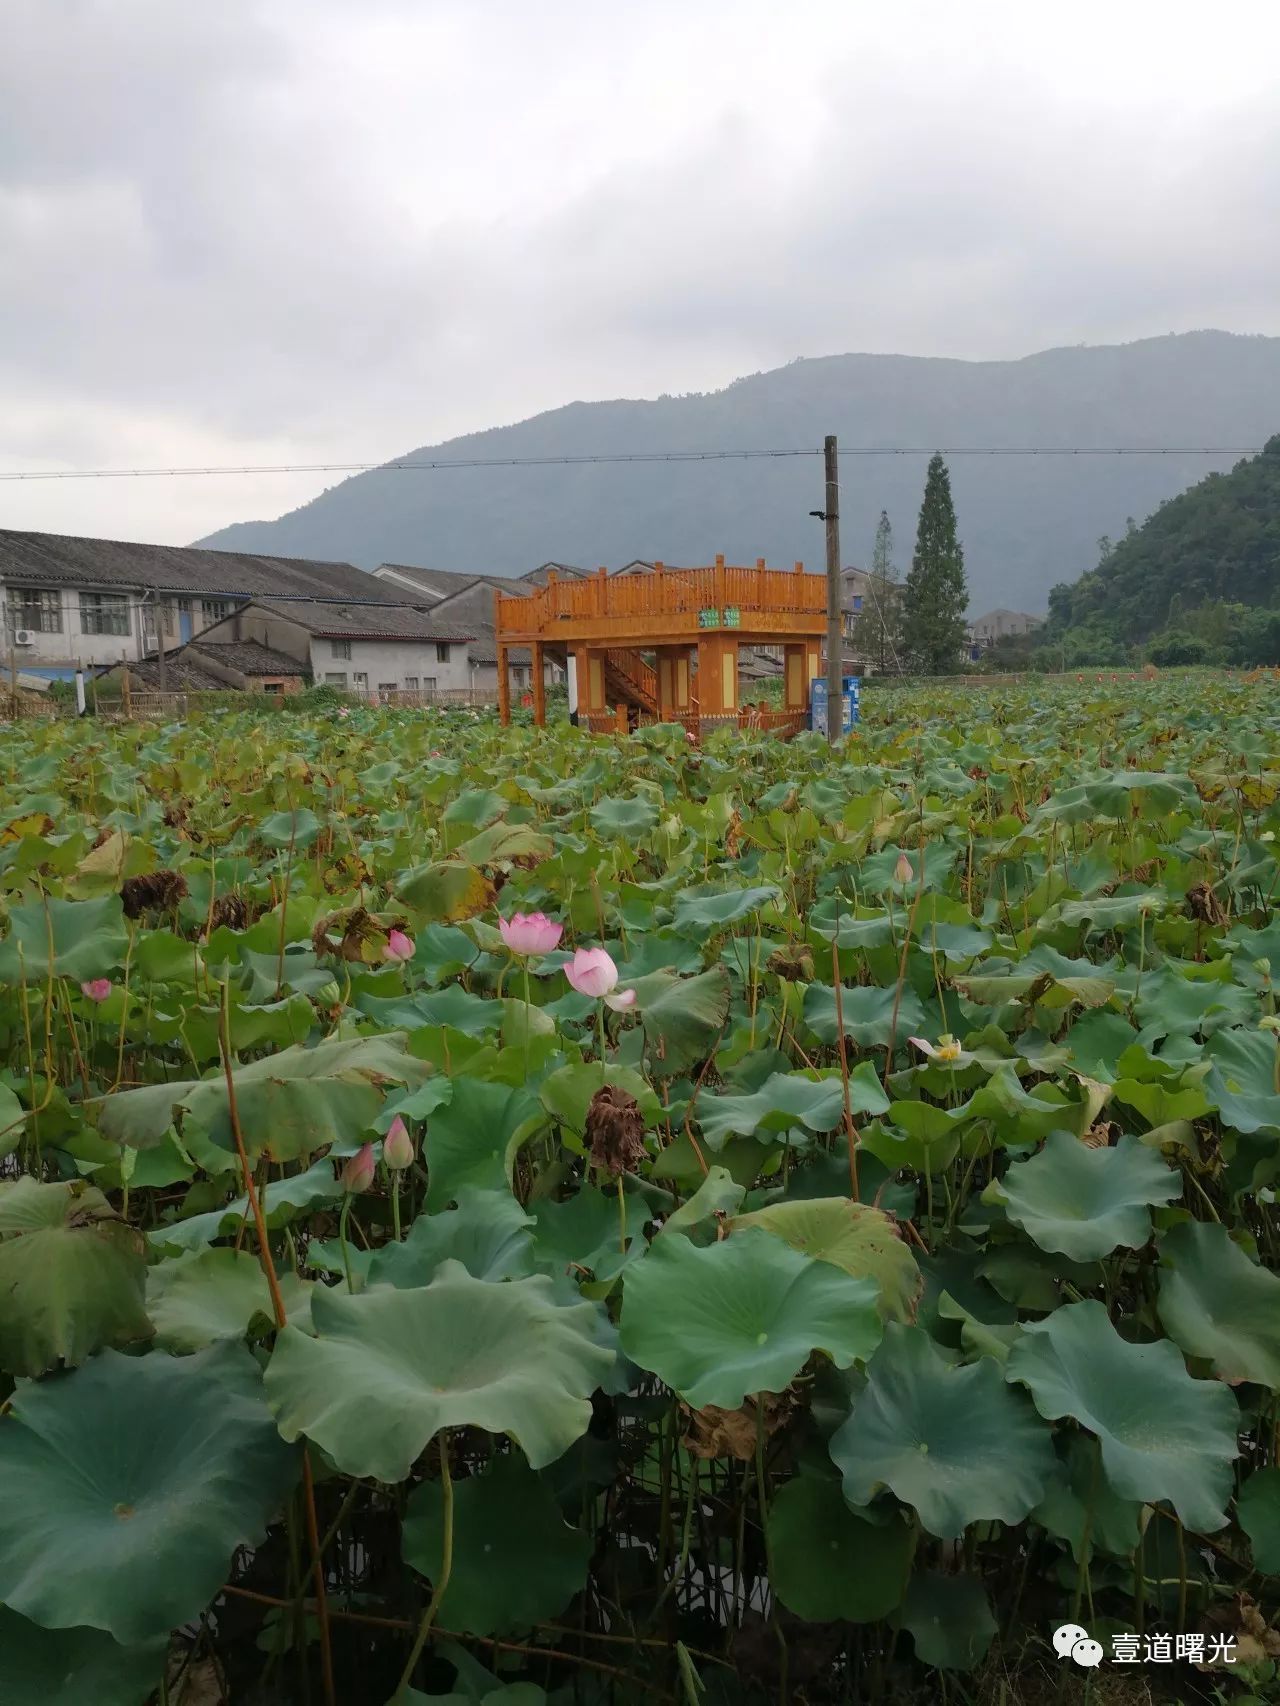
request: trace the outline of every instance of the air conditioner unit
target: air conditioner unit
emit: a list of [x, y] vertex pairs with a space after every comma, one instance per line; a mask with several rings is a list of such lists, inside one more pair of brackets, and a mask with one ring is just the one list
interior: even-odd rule
[[16, 645], [26, 647], [34, 645], [36, 637], [34, 631], [23, 629], [17, 629], [14, 636]]

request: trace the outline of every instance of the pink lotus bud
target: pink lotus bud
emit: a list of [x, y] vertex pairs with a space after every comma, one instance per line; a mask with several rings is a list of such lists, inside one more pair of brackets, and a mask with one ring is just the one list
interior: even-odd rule
[[578, 992], [595, 999], [605, 997], [617, 986], [618, 970], [610, 955], [603, 948], [579, 949], [564, 969], [569, 983]]
[[526, 915], [517, 912], [508, 919], [499, 919], [499, 929], [505, 944], [512, 953], [521, 956], [543, 955], [552, 951], [558, 944], [563, 933], [563, 926], [540, 912]]
[[904, 851], [900, 853], [894, 869], [894, 877], [897, 882], [905, 884], [913, 879], [914, 873], [912, 863]]
[[414, 942], [408, 935], [398, 929], [391, 929], [384, 950], [384, 959], [394, 962], [404, 962], [410, 959], [414, 952]]
[[81, 987], [82, 993], [89, 999], [95, 1003], [101, 1003], [110, 995], [112, 987], [111, 981], [107, 978], [104, 977], [82, 982]]
[[388, 1168], [393, 1171], [403, 1170], [411, 1164], [414, 1156], [414, 1144], [403, 1119], [397, 1114], [393, 1119], [383, 1142], [383, 1159]]
[[347, 1160], [339, 1177], [344, 1191], [350, 1194], [360, 1194], [367, 1190], [373, 1182], [376, 1166], [372, 1142], [366, 1142], [358, 1152]]

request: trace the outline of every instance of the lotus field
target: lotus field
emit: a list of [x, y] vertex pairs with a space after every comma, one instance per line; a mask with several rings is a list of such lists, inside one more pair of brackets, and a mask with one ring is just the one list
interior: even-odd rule
[[[421, 711], [232, 709], [184, 724], [21, 723], [5, 729], [0, 765], [0, 1697], [9, 1706], [643, 1703], [1270, 1699], [1280, 1647], [1280, 1062], [1274, 976], [1280, 965], [1280, 718], [1274, 681], [1190, 675], [1136, 681], [868, 694], [863, 728], [834, 754], [819, 739], [717, 734], [696, 750], [678, 727], [607, 739]], [[1090, 1669], [1051, 1642], [1068, 1623], [1106, 1655]]]

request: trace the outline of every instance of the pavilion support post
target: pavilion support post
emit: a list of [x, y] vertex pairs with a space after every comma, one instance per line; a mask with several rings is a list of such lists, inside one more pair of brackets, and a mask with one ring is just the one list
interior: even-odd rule
[[540, 728], [546, 725], [545, 664], [544, 646], [542, 640], [533, 640], [531, 647], [531, 678], [534, 718], [535, 725]]
[[808, 647], [803, 643], [784, 645], [784, 703], [787, 710], [793, 712], [808, 711], [813, 664]]
[[502, 726], [509, 726], [511, 719], [511, 707], [508, 650], [507, 646], [499, 640], [497, 647], [498, 702], [500, 722]]
[[736, 638], [720, 633], [709, 633], [698, 641], [698, 680], [699, 714], [703, 730], [720, 726], [737, 726], [739, 718], [738, 666], [738, 643]]

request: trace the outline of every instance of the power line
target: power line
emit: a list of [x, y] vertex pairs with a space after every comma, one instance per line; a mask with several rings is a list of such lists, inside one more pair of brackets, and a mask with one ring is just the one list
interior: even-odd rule
[[[824, 452], [819, 448], [611, 453], [533, 457], [479, 458], [420, 461], [349, 462], [74, 469], [0, 470], [0, 482], [240, 475], [441, 471], [472, 469], [641, 463], [679, 463], [819, 457]], [[1260, 447], [1146, 446], [841, 446], [842, 457], [918, 457], [939, 454], [949, 457], [1092, 457], [1096, 456], [1237, 457], [1258, 455]]]

